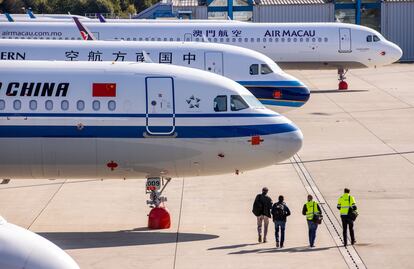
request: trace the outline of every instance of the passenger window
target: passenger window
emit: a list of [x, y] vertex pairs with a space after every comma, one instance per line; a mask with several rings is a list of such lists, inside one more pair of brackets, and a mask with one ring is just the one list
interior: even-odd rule
[[372, 42], [372, 36], [370, 35], [368, 35], [366, 39], [367, 42]]
[[112, 100], [108, 102], [108, 108], [110, 111], [114, 111], [116, 108], [116, 102]]
[[0, 110], [4, 110], [5, 108], [5, 101], [4, 100], [0, 100]]
[[273, 72], [270, 67], [266, 64], [261, 64], [261, 74], [263, 75], [268, 74]]
[[214, 100], [214, 111], [217, 112], [227, 111], [227, 96], [223, 95], [218, 95]]
[[65, 111], [69, 109], [69, 102], [67, 100], [63, 100], [61, 103], [61, 109]]
[[77, 102], [77, 108], [79, 111], [83, 111], [85, 109], [85, 105], [84, 101], [80, 100], [78, 101]]
[[254, 43], [254, 40], [256, 39], [252, 38], [251, 37], [250, 42]]
[[259, 65], [257, 64], [252, 64], [250, 67], [250, 72], [249, 70], [250, 75], [258, 75], [259, 71]]
[[248, 38], [244, 38], [244, 42], [248, 43], [246, 42], [248, 42]]
[[48, 100], [45, 102], [45, 106], [46, 110], [50, 110], [49, 111], [53, 109], [53, 104], [52, 100]]
[[13, 104], [13, 108], [16, 110], [20, 110], [21, 108], [21, 101], [19, 100], [15, 100]]
[[374, 35], [373, 37], [373, 41], [376, 42], [380, 41], [380, 38], [378, 36]]
[[260, 42], [260, 38], [257, 38], [256, 41], [259, 42]]
[[35, 100], [31, 100], [29, 103], [29, 108], [32, 110], [36, 110], [37, 108], [37, 101]]
[[93, 110], [98, 111], [100, 108], [100, 102], [96, 100], [94, 102], [93, 100], [92, 106]]
[[230, 103], [231, 107], [231, 111], [237, 111], [248, 108], [249, 107], [247, 103], [245, 102], [241, 96], [237, 95], [231, 95], [231, 99]]

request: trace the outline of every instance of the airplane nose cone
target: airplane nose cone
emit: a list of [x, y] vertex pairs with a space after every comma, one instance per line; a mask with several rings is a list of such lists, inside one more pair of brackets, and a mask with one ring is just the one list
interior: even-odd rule
[[403, 53], [402, 49], [397, 45], [391, 42], [390, 43], [389, 55], [392, 62], [392, 63], [397, 61], [402, 57]]
[[79, 267], [73, 259], [68, 254], [51, 242], [44, 238], [32, 232], [15, 225], [8, 223], [0, 218], [0, 268], [17, 269], [25, 268], [26, 269], [79, 269]]
[[280, 162], [290, 158], [300, 150], [303, 144], [303, 135], [300, 129], [293, 123], [289, 120], [285, 118], [289, 122], [286, 125], [287, 130], [289, 131], [280, 136], [277, 145], [277, 162]]

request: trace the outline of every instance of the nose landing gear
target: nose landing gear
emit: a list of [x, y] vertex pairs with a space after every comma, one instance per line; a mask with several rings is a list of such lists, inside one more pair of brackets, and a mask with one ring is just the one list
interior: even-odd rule
[[338, 71], [339, 78], [338, 80], [340, 81], [338, 85], [338, 90], [347, 90], [348, 88], [348, 83], [344, 80], [346, 79], [345, 74], [346, 74], [348, 70], [344, 70], [343, 68], [339, 68]]
[[161, 196], [163, 191], [171, 180], [171, 178], [150, 177], [152, 178], [147, 178], [146, 189], [146, 193], [150, 195], [150, 200], [147, 200], [147, 204], [152, 208], [148, 216], [148, 229], [166, 229], [170, 228], [171, 224], [171, 220], [169, 212], [163, 203], [167, 201], [166, 197]]

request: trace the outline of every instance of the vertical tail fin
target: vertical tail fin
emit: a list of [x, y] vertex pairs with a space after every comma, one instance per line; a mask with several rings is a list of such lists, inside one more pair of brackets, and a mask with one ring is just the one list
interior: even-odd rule
[[96, 39], [92, 33], [93, 32], [90, 32], [88, 28], [81, 23], [77, 17], [73, 17], [73, 21], [74, 20], [77, 27], [80, 32], [81, 36], [83, 39], [84, 40], [96, 40]]
[[29, 15], [30, 19], [36, 19], [36, 17], [30, 8], [28, 10], [27, 8], [27, 12], [26, 10], [28, 17]]
[[14, 22], [14, 20], [10, 14], [8, 13], [4, 13], [7, 18], [8, 21], [10, 22]]
[[106, 21], [105, 17], [100, 13], [97, 13], [97, 16], [99, 20], [101, 23], [105, 23]]

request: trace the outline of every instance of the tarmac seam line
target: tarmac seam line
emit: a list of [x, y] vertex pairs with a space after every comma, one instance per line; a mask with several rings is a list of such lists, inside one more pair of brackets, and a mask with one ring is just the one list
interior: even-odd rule
[[65, 183], [66, 183], [67, 179], [65, 179], [61, 184], [59, 187], [51, 197], [46, 204], [38, 214], [32, 222], [27, 228], [27, 229], [31, 230], [30, 229], [46, 209], [51, 202], [57, 194], [62, 188]]
[[328, 203], [327, 203], [312, 177], [310, 173], [302, 162], [298, 154], [296, 154], [290, 159], [291, 163], [299, 177], [303, 185], [308, 193], [313, 195], [314, 198], [319, 202], [325, 218], [323, 222], [337, 247], [345, 262], [350, 269], [365, 269], [367, 268], [365, 264], [359, 254], [353, 246], [343, 246], [343, 239], [341, 235], [342, 227]]
[[173, 269], [177, 268], [176, 267], [177, 256], [179, 239], [180, 227], [182, 214], [183, 204], [184, 189], [185, 183], [185, 178], [183, 178], [182, 189], [181, 193], [180, 208], [178, 221], [177, 228], [176, 240], [175, 247], [174, 256]]
[[[332, 99], [327, 96], [328, 99], [336, 105], [343, 111], [347, 114], [355, 121], [361, 126], [365, 129], [380, 141], [386, 146], [396, 153], [398, 153], [398, 151], [393, 147], [376, 134], [358, 119], [350, 112], [347, 111], [340, 105]], [[408, 162], [412, 165], [414, 165], [414, 162], [407, 158], [403, 155], [399, 154], [399, 156], [406, 160]]]

